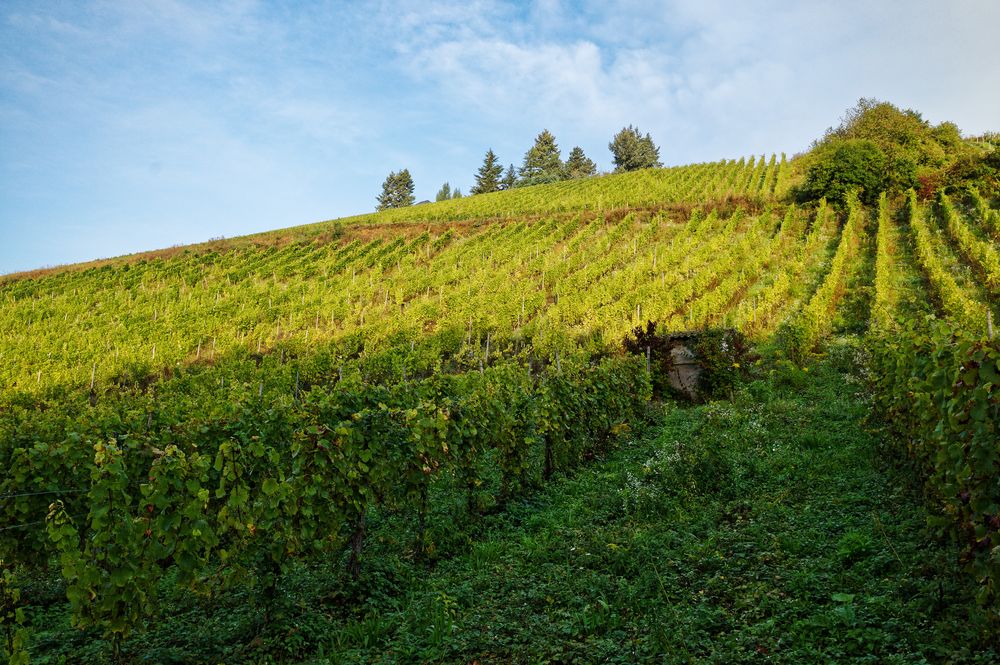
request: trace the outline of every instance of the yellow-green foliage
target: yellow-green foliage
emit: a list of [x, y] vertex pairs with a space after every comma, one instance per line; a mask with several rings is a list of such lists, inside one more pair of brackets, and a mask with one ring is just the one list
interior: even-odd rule
[[967, 330], [981, 331], [985, 329], [986, 315], [986, 306], [976, 301], [960, 288], [953, 277], [942, 265], [935, 248], [939, 241], [932, 233], [926, 219], [926, 211], [917, 204], [915, 192], [911, 189], [907, 195], [906, 210], [909, 224], [913, 234], [916, 260], [930, 283], [935, 297], [945, 315]]
[[[770, 171], [731, 162], [669, 170], [654, 170], [474, 197], [427, 207], [430, 218], [456, 214], [482, 214], [502, 204], [533, 211], [529, 214], [482, 223], [453, 218], [447, 223], [395, 224], [420, 209], [398, 209], [342, 224], [338, 237], [273, 246], [197, 251], [11, 281], [0, 287], [0, 381], [9, 390], [35, 392], [60, 386], [105, 388], [189, 363], [215, 363], [233, 354], [328, 352], [341, 359], [369, 358], [394, 347], [443, 349], [455, 354], [462, 345], [483, 346], [489, 337], [494, 350], [531, 341], [541, 354], [568, 344], [615, 344], [639, 317], [674, 318], [676, 328], [724, 320], [742, 289], [730, 286], [731, 297], [701, 304], [692, 321], [688, 304], [720, 279], [740, 274], [747, 284], [762, 268], [755, 246], [770, 243], [772, 216], [754, 213], [694, 213], [686, 225], [686, 205], [674, 211], [669, 202], [689, 195], [698, 200], [735, 191], [728, 178], [741, 172], [746, 183]], [[578, 202], [596, 190], [620, 205], [640, 191], [647, 202], [662, 195], [661, 210], [545, 212]], [[782, 237], [782, 252], [800, 253], [800, 238]], [[675, 189], [672, 196], [646, 186], [653, 181]], [[560, 203], [559, 192], [574, 194]]]

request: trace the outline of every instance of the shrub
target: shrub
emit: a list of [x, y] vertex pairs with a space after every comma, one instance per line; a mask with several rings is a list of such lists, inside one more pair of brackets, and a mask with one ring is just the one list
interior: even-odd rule
[[857, 191], [860, 199], [866, 203], [874, 203], [882, 190], [886, 189], [889, 183], [888, 172], [888, 161], [884, 153], [872, 141], [864, 139], [852, 139], [820, 148], [815, 160], [808, 169], [805, 183], [800, 193], [800, 200], [809, 201], [826, 197], [828, 201], [844, 205], [851, 191]]

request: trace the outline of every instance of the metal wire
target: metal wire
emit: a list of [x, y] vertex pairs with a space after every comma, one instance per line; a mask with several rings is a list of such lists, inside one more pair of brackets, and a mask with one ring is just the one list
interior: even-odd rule
[[91, 491], [88, 489], [64, 489], [62, 490], [56, 490], [35, 492], [19, 493], [13, 493], [4, 495], [0, 495], [0, 500], [12, 498], [57, 494], [84, 493]]
[[[41, 520], [39, 521], [31, 522], [15, 525], [4, 527], [0, 527], [0, 532], [19, 529], [31, 526], [41, 525], [45, 524], [47, 520]], [[76, 519], [84, 516], [88, 513], [81, 513], [70, 517], [70, 519]]]
[[0, 532], [1, 532], [23, 528], [30, 526], [45, 524], [45, 520], [40, 520], [42, 521], [32, 522], [0, 528]]

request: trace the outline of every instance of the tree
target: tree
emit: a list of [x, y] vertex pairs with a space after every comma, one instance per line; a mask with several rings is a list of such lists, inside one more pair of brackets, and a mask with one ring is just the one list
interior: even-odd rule
[[949, 122], [933, 126], [914, 110], [900, 108], [890, 103], [863, 97], [844, 114], [839, 125], [828, 129], [823, 137], [815, 142], [811, 151], [800, 160], [800, 167], [805, 173], [805, 181], [793, 191], [800, 201], [814, 200], [824, 196], [831, 201], [844, 203], [847, 189], [858, 189], [860, 199], [866, 203], [874, 203], [881, 191], [903, 192], [910, 188], [916, 188], [921, 197], [930, 197], [939, 187], [958, 187], [963, 179], [976, 179], [981, 172], [977, 164], [977, 149], [964, 142], [957, 126]]
[[586, 177], [592, 176], [596, 174], [597, 170], [596, 164], [586, 156], [582, 148], [577, 146], [572, 149], [566, 162], [565, 167], [565, 177], [570, 179]]
[[437, 194], [435, 200], [439, 202], [451, 199], [451, 189], [449, 183], [445, 182]]
[[377, 210], [379, 211], [391, 208], [398, 208], [413, 205], [414, 201], [414, 184], [408, 169], [404, 169], [398, 172], [391, 172], [384, 182], [382, 192], [377, 198], [378, 203]]
[[500, 188], [504, 190], [511, 189], [517, 186], [518, 182], [516, 171], [514, 165], [510, 164], [500, 184]]
[[558, 181], [562, 179], [563, 171], [563, 165], [561, 161], [560, 152], [553, 135], [546, 129], [537, 136], [534, 144], [525, 155], [523, 164], [520, 170], [520, 176], [523, 184], [527, 185]]
[[483, 165], [479, 169], [475, 177], [476, 183], [470, 191], [471, 194], [483, 194], [500, 190], [500, 179], [503, 172], [503, 167], [498, 161], [494, 152], [490, 148], [485, 156]]
[[888, 188], [890, 163], [885, 154], [873, 141], [866, 139], [845, 139], [818, 148], [808, 169], [805, 182], [800, 192], [800, 199], [807, 201], [826, 197], [829, 201], [844, 205], [850, 191], [856, 191], [861, 201], [868, 204], [874, 204], [883, 190]]
[[638, 129], [630, 125], [619, 132], [609, 144], [609, 148], [612, 153], [616, 172], [622, 172], [662, 166], [659, 160], [659, 149], [654, 143], [648, 133], [643, 137]]
[[460, 189], [459, 188], [455, 188], [452, 193], [452, 199], [459, 199], [463, 197], [463, 195]]

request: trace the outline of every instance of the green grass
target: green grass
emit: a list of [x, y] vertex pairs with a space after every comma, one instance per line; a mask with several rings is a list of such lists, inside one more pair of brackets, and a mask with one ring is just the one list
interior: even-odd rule
[[[924, 531], [926, 514], [907, 469], [897, 468], [891, 444], [861, 426], [868, 409], [855, 366], [856, 342], [834, 343], [825, 361], [807, 370], [766, 360], [732, 402], [667, 408], [643, 434], [624, 440], [608, 455], [526, 499], [483, 516], [473, 528], [451, 534], [434, 561], [421, 563], [397, 552], [410, 536], [400, 519], [375, 519], [360, 581], [344, 580], [341, 560], [299, 570], [284, 580], [280, 607], [265, 626], [255, 589], [234, 589], [208, 601], [181, 594], [171, 597], [150, 631], [125, 643], [126, 660], [137, 662], [486, 663], [997, 662], [1000, 655], [973, 608], [972, 585], [958, 569], [956, 548], [929, 540]], [[107, 656], [106, 646], [68, 628], [62, 603], [33, 610], [35, 663], [96, 661]]]

